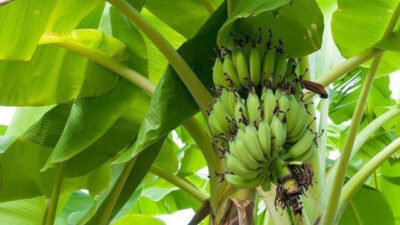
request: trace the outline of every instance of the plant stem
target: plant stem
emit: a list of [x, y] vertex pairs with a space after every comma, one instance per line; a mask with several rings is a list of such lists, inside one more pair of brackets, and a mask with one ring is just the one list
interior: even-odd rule
[[61, 191], [63, 176], [63, 172], [64, 168], [63, 163], [60, 163], [57, 168], [56, 180], [55, 181], [51, 198], [48, 204], [48, 208], [46, 210], [46, 215], [47, 213], [45, 225], [52, 225], [54, 224], [56, 215], [59, 198]]
[[364, 167], [360, 170], [344, 185], [341, 198], [339, 204], [339, 212], [343, 211], [348, 202], [350, 201], [370, 175], [380, 166], [393, 154], [400, 150], [400, 138], [397, 138], [396, 140], [387, 146], [370, 160]]
[[109, 195], [111, 196], [109, 199], [108, 203], [103, 211], [103, 212], [99, 220], [99, 225], [107, 225], [112, 212], [115, 205], [127, 180], [128, 177], [136, 161], [137, 157], [132, 158], [129, 162], [127, 162], [122, 172], [111, 191]]
[[212, 96], [199, 79], [184, 59], [180, 56], [166, 39], [144, 18], [140, 14], [137, 10], [130, 5], [126, 0], [106, 0], [118, 9], [138, 27], [157, 47], [161, 52], [165, 56], [182, 80], [195, 100], [200, 109], [205, 116], [207, 115], [206, 112], [209, 102], [211, 102]]
[[[323, 217], [322, 224], [325, 225], [331, 225], [335, 223], [336, 215], [339, 203], [341, 193], [346, 171], [350, 160], [351, 154], [355, 139], [356, 134], [358, 130], [362, 117], [370, 90], [377, 71], [382, 58], [383, 51], [376, 56], [372, 62], [369, 72], [362, 88], [361, 94], [354, 113], [352, 118], [352, 122], [350, 126], [348, 134], [345, 141], [341, 157], [340, 157], [337, 171], [334, 175], [333, 183], [328, 201], [326, 212]], [[383, 39], [390, 34], [391, 34], [400, 15], [400, 3], [398, 3], [396, 9], [393, 14], [391, 19], [384, 33]]]
[[188, 193], [196, 199], [202, 202], [208, 199], [208, 195], [204, 193], [199, 190], [195, 187], [179, 177], [175, 175], [170, 173], [167, 171], [162, 169], [155, 166], [151, 167], [150, 172], [162, 178], [186, 192]]
[[65, 37], [53, 36], [43, 36], [40, 41], [41, 44], [54, 44], [58, 46], [62, 47], [70, 51], [86, 57], [118, 74], [139, 87], [143, 90], [150, 95], [155, 91], [155, 85], [144, 76], [141, 74], [127, 67], [115, 59], [111, 57], [106, 55], [99, 51], [74, 41], [66, 39]]
[[335, 224], [335, 219], [339, 200], [345, 176], [346, 171], [350, 160], [352, 150], [357, 132], [364, 112], [365, 106], [372, 84], [380, 63], [382, 56], [382, 54], [376, 57], [373, 61], [370, 69], [362, 89], [360, 97], [357, 104], [351, 121], [352, 121], [346, 138], [341, 156], [338, 163], [338, 169], [334, 175], [333, 182], [330, 195], [328, 199], [328, 203], [326, 213], [323, 218], [322, 224], [326, 225], [330, 225]]
[[227, 0], [227, 4], [228, 18], [230, 16], [232, 11], [233, 11], [235, 0]]
[[215, 6], [213, 4], [210, 0], [200, 0], [203, 4], [210, 14], [213, 14], [215, 10]]

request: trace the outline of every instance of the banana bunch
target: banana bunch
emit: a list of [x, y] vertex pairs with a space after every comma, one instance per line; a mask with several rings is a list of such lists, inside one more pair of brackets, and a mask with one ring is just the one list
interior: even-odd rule
[[306, 163], [316, 151], [316, 144], [317, 134], [308, 127], [311, 123], [306, 103], [302, 101], [303, 86], [297, 67], [298, 61], [287, 57], [282, 49], [283, 43], [279, 42], [277, 47], [271, 48], [271, 35], [266, 47], [262, 46], [260, 41], [249, 44], [247, 39], [243, 45], [243, 40], [236, 40], [237, 48], [231, 49], [223, 48], [215, 62], [212, 75], [216, 90], [217, 96], [208, 117], [209, 126], [214, 139], [214, 148], [221, 153], [221, 158], [225, 158], [225, 180], [232, 186], [239, 189], [253, 189], [259, 186], [265, 191], [270, 190], [272, 184], [277, 185], [276, 203], [286, 207], [291, 207], [295, 214], [301, 213], [302, 205], [299, 197], [311, 186], [313, 174], [311, 167]]

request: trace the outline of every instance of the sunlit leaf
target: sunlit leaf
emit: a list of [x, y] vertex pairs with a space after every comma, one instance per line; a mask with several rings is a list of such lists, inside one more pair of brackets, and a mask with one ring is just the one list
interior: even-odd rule
[[149, 225], [166, 225], [162, 221], [153, 217], [144, 215], [136, 214], [130, 214], [132, 215], [128, 215], [113, 223], [111, 224], [114, 225], [140, 225], [144, 224]]

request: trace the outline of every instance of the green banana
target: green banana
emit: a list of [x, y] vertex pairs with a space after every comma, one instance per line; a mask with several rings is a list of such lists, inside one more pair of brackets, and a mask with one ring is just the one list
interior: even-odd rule
[[236, 136], [242, 139], [242, 140], [245, 144], [248, 150], [254, 159], [255, 159], [260, 162], [265, 161], [265, 158], [258, 139], [257, 129], [254, 126], [250, 125], [246, 127], [244, 132], [243, 134], [239, 136], [240, 135]]
[[226, 165], [228, 170], [236, 175], [250, 179], [256, 178], [258, 175], [258, 171], [256, 170], [252, 170], [246, 166], [243, 162], [235, 157], [231, 154], [227, 154], [226, 157]]
[[[255, 159], [253, 157], [250, 153], [243, 141], [239, 138], [234, 138], [236, 139], [232, 142], [231, 143], [229, 148], [232, 155], [243, 162], [251, 169], [256, 169], [262, 167], [262, 165]], [[238, 133], [243, 131], [240, 130]]]
[[218, 86], [226, 88], [229, 88], [229, 83], [225, 78], [223, 69], [223, 65], [220, 58], [217, 58], [214, 65], [213, 70], [213, 83]]
[[290, 95], [289, 98], [289, 112], [288, 112], [286, 120], [287, 132], [290, 133], [294, 127], [299, 118], [298, 117], [299, 105], [297, 101], [293, 95]]
[[290, 102], [288, 96], [286, 95], [288, 94], [282, 93], [278, 100], [278, 104], [279, 112], [278, 116], [281, 121], [285, 123], [286, 123], [286, 118], [285, 118], [287, 113], [288, 113], [290, 106]]
[[256, 93], [249, 93], [247, 99], [246, 103], [249, 116], [250, 124], [253, 125], [258, 126], [259, 123], [261, 119], [261, 106], [260, 101]]
[[287, 59], [283, 53], [278, 53], [275, 66], [274, 75], [274, 79], [275, 83], [277, 83], [283, 79], [286, 73], [287, 65]]
[[230, 91], [227, 89], [223, 89], [221, 94], [219, 98], [222, 102], [227, 110], [228, 110], [229, 114], [232, 118], [235, 116], [235, 108], [237, 100], [237, 96], [234, 92]]
[[246, 107], [242, 101], [242, 99], [238, 99], [238, 100], [235, 107], [235, 120], [239, 128], [244, 129], [249, 123], [249, 117], [248, 112]]
[[263, 120], [260, 124], [258, 128], [258, 137], [262, 151], [263, 151], [265, 156], [270, 159], [272, 155], [271, 154], [271, 134], [270, 127], [267, 120]]
[[250, 77], [251, 81], [254, 86], [258, 86], [260, 84], [261, 78], [261, 59], [260, 54], [257, 48], [253, 47], [250, 54]]
[[270, 77], [272, 78], [273, 77], [273, 73], [275, 69], [274, 69], [275, 67], [276, 51], [272, 50], [268, 50], [265, 57], [264, 56], [263, 69], [263, 75], [264, 79], [266, 79]]
[[247, 59], [246, 58], [242, 51], [239, 51], [236, 58], [236, 66], [239, 78], [240, 84], [244, 87], [249, 87], [248, 83], [250, 79], [248, 65]]
[[292, 159], [298, 157], [308, 150], [314, 143], [315, 134], [311, 132], [311, 131], [307, 129], [299, 140], [292, 146], [288, 149], [287, 153], [282, 156], [283, 159]]
[[225, 134], [231, 134], [231, 132], [235, 130], [235, 125], [231, 122], [233, 122], [233, 120], [225, 106], [221, 100], [222, 99], [217, 99], [213, 106], [213, 112], [215, 112], [216, 117], [219, 123]]
[[214, 111], [212, 111], [209, 116], [208, 118], [208, 122], [210, 126], [211, 131], [213, 135], [218, 135], [222, 133], [225, 133], [225, 131], [221, 126], [219, 123], [217, 116], [216, 116]]
[[306, 162], [311, 159], [311, 158], [316, 151], [316, 146], [314, 145], [312, 145], [308, 150], [301, 155], [294, 159], [292, 160], [297, 161]]
[[224, 60], [223, 65], [223, 72], [232, 83], [231, 85], [235, 88], [239, 90], [241, 87], [238, 75], [236, 69], [236, 68], [232, 61], [231, 55], [227, 55]]
[[297, 139], [301, 137], [301, 135], [307, 127], [308, 119], [307, 112], [304, 106], [305, 105], [301, 103], [298, 108], [300, 109], [298, 111], [296, 123], [293, 128], [288, 134], [288, 141], [292, 142], [292, 143], [296, 141]]
[[286, 132], [284, 126], [278, 117], [274, 116], [270, 125], [271, 134], [272, 142], [272, 149], [274, 150], [274, 154], [278, 153], [277, 151], [281, 150], [282, 147], [285, 142], [286, 134], [285, 135]]
[[255, 188], [260, 185], [260, 180], [258, 177], [253, 179], [247, 179], [237, 175], [227, 174], [226, 173], [225, 178], [229, 184], [238, 189], [251, 189]]
[[261, 96], [263, 108], [264, 115], [264, 119], [265, 119], [269, 122], [267, 123], [271, 123], [275, 110], [277, 106], [277, 102], [274, 94], [272, 90], [273, 89], [268, 89], [264, 88], [262, 92], [262, 96]]

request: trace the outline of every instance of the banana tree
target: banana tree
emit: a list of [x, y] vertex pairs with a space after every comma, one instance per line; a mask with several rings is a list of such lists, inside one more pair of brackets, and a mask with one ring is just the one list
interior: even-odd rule
[[17, 107], [11, 123], [0, 128], [0, 223], [7, 225], [37, 224], [47, 225], [166, 224], [156, 216], [192, 208], [196, 213], [186, 224], [238, 225], [335, 224], [400, 224], [399, 185], [400, 111], [390, 87], [399, 87], [390, 79], [400, 68], [400, 39], [398, 21], [400, 14], [400, 3], [396, 0], [177, 0], [96, 0], [82, 1], [41, 0], [0, 1], [0, 105]]

